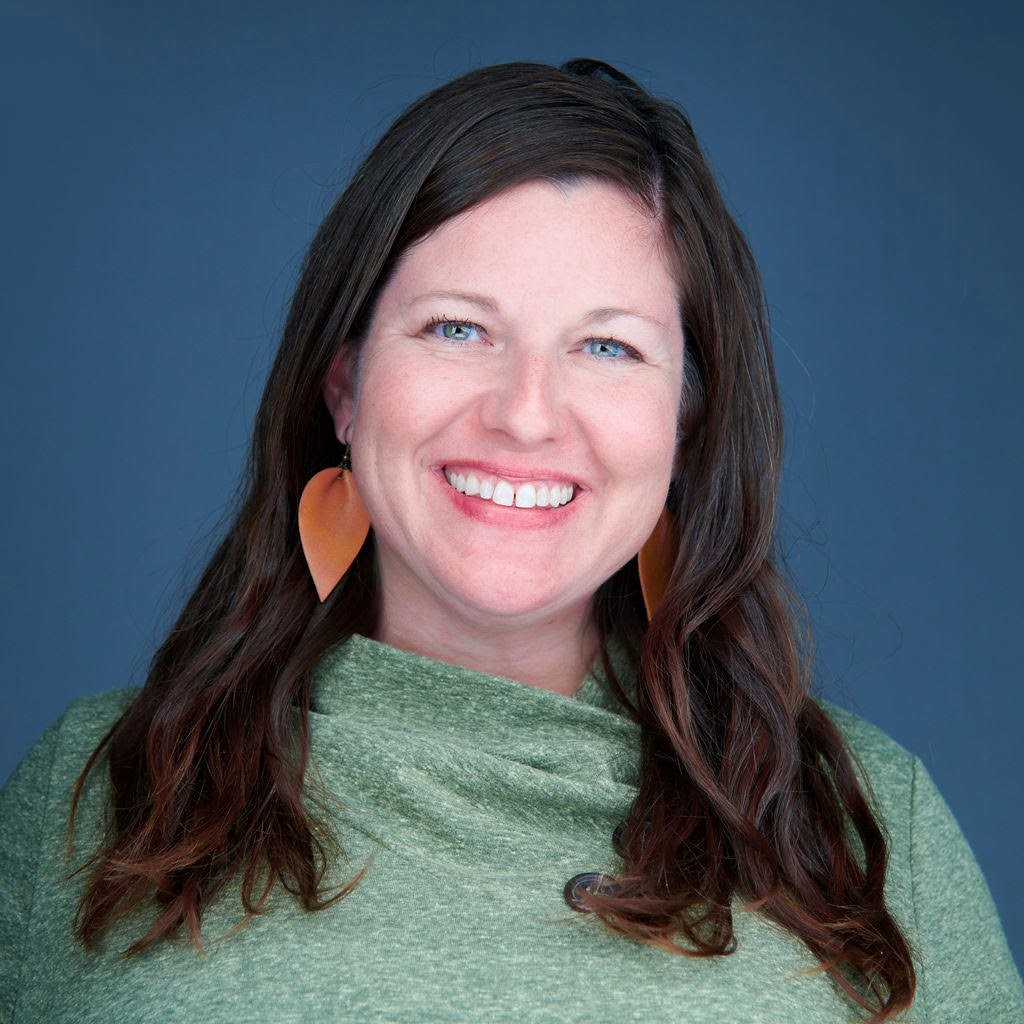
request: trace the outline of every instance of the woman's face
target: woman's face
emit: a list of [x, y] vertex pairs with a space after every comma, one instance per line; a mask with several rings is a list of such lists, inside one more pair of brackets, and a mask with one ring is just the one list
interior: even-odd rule
[[594, 591], [640, 549], [662, 511], [673, 466], [682, 385], [683, 341], [676, 282], [663, 252], [660, 226], [616, 186], [590, 181], [565, 187], [537, 180], [511, 189], [448, 221], [407, 251], [381, 294], [360, 354], [356, 382], [349, 380], [344, 359], [336, 360], [324, 392], [339, 436], [350, 439], [355, 478], [375, 530], [385, 617], [407, 621], [504, 629], [588, 614]]

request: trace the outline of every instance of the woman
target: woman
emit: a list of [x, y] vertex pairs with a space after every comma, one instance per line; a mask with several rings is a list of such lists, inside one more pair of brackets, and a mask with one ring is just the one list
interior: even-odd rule
[[[31, 752], [5, 791], [2, 1020], [344, 1020], [1018, 1020], [1024, 1001], [988, 892], [963, 838], [920, 764], [862, 721], [808, 698], [793, 604], [771, 561], [781, 421], [758, 274], [683, 116], [607, 65], [579, 59], [560, 69], [517, 63], [475, 71], [427, 95], [399, 118], [362, 165], [313, 240], [257, 419], [247, 490], [240, 511], [137, 694], [115, 693], [77, 703]], [[62, 829], [73, 819], [70, 879]]]

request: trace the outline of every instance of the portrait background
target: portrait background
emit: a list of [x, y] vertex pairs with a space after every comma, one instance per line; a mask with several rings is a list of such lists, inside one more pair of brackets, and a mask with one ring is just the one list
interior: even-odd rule
[[858, 711], [922, 757], [956, 814], [988, 877], [1019, 966], [1024, 962], [1024, 905], [1020, 891], [1022, 681], [1019, 656], [1024, 348], [1020, 314], [1022, 141], [1018, 128], [1024, 7], [1007, 3], [879, 4], [542, 2], [527, 0], [503, 10], [476, 3], [247, 3], [5, 5], [0, 25], [5, 151], [0, 177], [5, 202], [0, 383], [4, 509], [0, 779], [73, 697], [137, 683], [225, 520], [243, 459], [251, 422], [305, 245], [328, 206], [370, 144], [409, 100], [469, 68], [506, 60], [606, 59], [686, 108], [765, 274], [788, 431], [779, 540], [816, 626], [816, 691]]

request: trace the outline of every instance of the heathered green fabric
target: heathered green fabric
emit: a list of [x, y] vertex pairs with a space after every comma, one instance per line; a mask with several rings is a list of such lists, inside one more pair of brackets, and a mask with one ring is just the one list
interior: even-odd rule
[[[426, 659], [357, 637], [331, 651], [316, 674], [312, 721], [313, 761], [319, 780], [342, 801], [329, 822], [344, 839], [349, 859], [336, 873], [340, 880], [372, 859], [366, 877], [353, 894], [323, 912], [305, 913], [284, 893], [275, 894], [268, 911], [231, 935], [241, 915], [236, 890], [210, 910], [204, 926], [205, 956], [183, 942], [167, 943], [126, 962], [117, 953], [141, 932], [142, 916], [117, 926], [99, 954], [85, 954], [70, 937], [81, 877], [68, 880], [64, 844], [69, 792], [85, 758], [131, 695], [125, 690], [79, 701], [44, 735], [9, 781], [0, 804], [0, 1021], [7, 1022], [414, 1022], [702, 1022], [816, 1024], [864, 1019], [823, 973], [800, 942], [756, 913], [736, 913], [737, 953], [705, 960], [679, 957], [609, 933], [593, 917], [570, 912], [561, 896], [565, 880], [581, 871], [615, 871], [610, 835], [634, 796], [636, 730], [615, 707], [599, 676], [588, 677], [574, 699]], [[867, 723], [837, 709], [833, 712], [863, 764], [892, 837], [890, 901], [923, 958], [920, 995], [906, 1021], [992, 1024], [1024, 1022], [1024, 995], [983, 878], [954, 820], [919, 762]], [[88, 789], [76, 850], [78, 858], [94, 845], [104, 805], [103, 782]]]

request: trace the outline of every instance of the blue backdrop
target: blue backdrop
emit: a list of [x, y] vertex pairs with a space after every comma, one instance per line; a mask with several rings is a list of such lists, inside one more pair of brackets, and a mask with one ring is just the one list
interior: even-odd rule
[[1018, 522], [1022, 497], [1021, 181], [1022, 5], [992, 3], [626, 3], [523, 1], [515, 5], [378, 2], [371, 11], [334, 3], [5, 4], [0, 59], [5, 115], [2, 375], [4, 507], [1, 778], [72, 697], [141, 680], [149, 656], [202, 563], [237, 478], [252, 417], [304, 245], [361, 154], [408, 100], [470, 67], [505, 60], [599, 56], [687, 108], [765, 272], [789, 429], [781, 537], [816, 624], [819, 691], [861, 712], [923, 757], [957, 815], [989, 879], [1019, 964], [1024, 962], [1020, 737], [1024, 723], [1016, 639], [1021, 614]]

